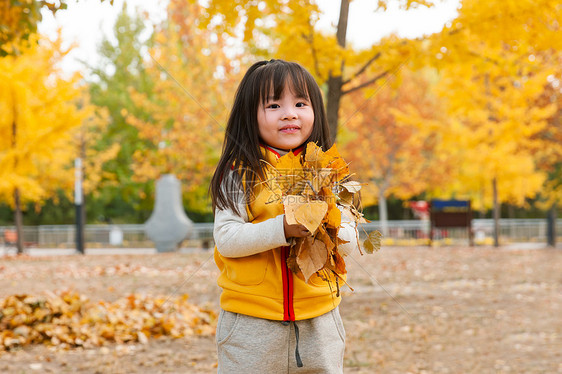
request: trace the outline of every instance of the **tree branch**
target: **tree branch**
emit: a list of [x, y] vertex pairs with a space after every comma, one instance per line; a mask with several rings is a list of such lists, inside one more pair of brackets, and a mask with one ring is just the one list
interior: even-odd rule
[[343, 82], [343, 85], [350, 83], [351, 81], [352, 80], [356, 78], [360, 75], [375, 61], [383, 54], [379, 52], [376, 54], [368, 61], [354, 74], [348, 79], [347, 80]]
[[344, 91], [342, 91], [342, 95], [345, 95], [352, 92], [363, 88], [372, 84], [376, 82], [380, 79], [386, 76], [389, 72], [389, 70], [386, 70], [386, 71], [371, 79], [357, 86], [356, 86]]
[[317, 77], [321, 77], [320, 76], [319, 64], [317, 55], [316, 50], [314, 47], [314, 33], [313, 26], [312, 26], [309, 21], [309, 35], [302, 34], [303, 38], [307, 41], [310, 46], [314, 63], [314, 67], [316, 74]]

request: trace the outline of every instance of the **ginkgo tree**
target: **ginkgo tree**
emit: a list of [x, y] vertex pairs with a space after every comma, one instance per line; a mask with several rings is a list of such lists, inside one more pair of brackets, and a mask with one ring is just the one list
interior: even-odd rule
[[134, 180], [140, 182], [155, 181], [161, 174], [174, 173], [183, 183], [184, 200], [189, 210], [207, 214], [210, 210], [210, 202], [206, 194], [213, 169], [219, 159], [225, 126], [236, 84], [241, 77], [234, 67], [237, 61], [226, 56], [226, 44], [222, 36], [198, 27], [199, 16], [202, 12], [200, 5], [178, 0], [172, 0], [169, 5], [168, 19], [156, 32], [153, 46], [149, 51], [151, 57], [146, 71], [154, 85], [151, 95], [131, 89], [130, 93], [135, 106], [143, 109], [147, 115], [143, 117], [127, 112], [126, 121], [138, 130], [138, 136], [147, 144], [133, 153]]
[[[556, 105], [556, 110], [551, 117], [547, 119], [548, 125], [536, 136], [536, 140], [544, 145], [535, 151], [535, 156], [538, 168], [547, 174], [547, 178], [541, 195], [542, 199], [540, 206], [545, 209], [549, 209], [549, 221], [553, 228], [556, 227], [555, 221], [558, 215], [558, 206], [562, 199], [562, 89], [561, 85], [562, 69], [562, 51], [551, 50], [544, 53], [545, 58], [555, 66], [554, 72], [547, 77], [547, 83], [544, 91], [541, 97], [537, 101], [536, 105], [541, 107], [550, 104]], [[556, 246], [556, 230], [553, 230], [549, 236], [549, 245]]]
[[[0, 57], [8, 55], [19, 55], [25, 47], [29, 46], [29, 42], [35, 42], [36, 38], [34, 36], [37, 31], [37, 25], [42, 19], [42, 10], [49, 11], [54, 15], [59, 11], [67, 8], [69, 1], [65, 0], [4, 0], [0, 2]], [[107, 1], [113, 4], [113, 0], [99, 0], [100, 2]]]
[[95, 142], [89, 139], [96, 149], [100, 151], [118, 148], [116, 157], [105, 162], [103, 172], [99, 174], [99, 188], [95, 190], [90, 198], [90, 207], [94, 214], [112, 219], [118, 218], [144, 222], [153, 208], [153, 200], [146, 197], [153, 188], [151, 184], [132, 181], [134, 173], [132, 166], [134, 153], [138, 150], [150, 146], [151, 142], [139, 138], [137, 128], [127, 123], [126, 118], [129, 114], [139, 118], [145, 118], [147, 114], [143, 106], [137, 106], [133, 100], [130, 91], [141, 93], [150, 98], [153, 92], [152, 80], [146, 70], [145, 52], [150, 45], [151, 37], [147, 33], [143, 17], [135, 12], [134, 14], [125, 2], [117, 17], [113, 30], [113, 34], [102, 39], [98, 49], [101, 60], [94, 66], [88, 66], [90, 72], [88, 85], [92, 103], [108, 111], [107, 126]]
[[536, 1], [496, 1], [482, 2], [471, 0], [463, 0], [458, 17], [426, 43], [420, 61], [429, 56], [429, 62], [440, 70], [440, 96], [447, 100], [446, 110], [454, 124], [447, 138], [451, 143], [448, 148], [455, 151], [462, 159], [452, 179], [453, 183], [442, 185], [436, 191], [442, 195], [471, 197], [478, 206], [489, 207], [493, 205], [497, 224], [499, 217], [499, 203], [506, 202], [522, 205], [526, 197], [533, 197], [541, 190], [546, 175], [536, 168], [535, 152], [543, 146], [535, 137], [547, 127], [547, 119], [557, 110], [551, 103], [540, 106], [535, 105], [544, 90], [548, 78], [552, 73], [552, 65], [542, 57], [541, 51], [560, 50], [560, 38], [556, 38], [562, 21], [559, 2], [546, 0]]
[[84, 100], [80, 108], [76, 102], [84, 97], [84, 92], [77, 84], [79, 75], [64, 79], [58, 64], [66, 52], [61, 46], [61, 38], [56, 40], [40, 39], [38, 43], [34, 41], [27, 47], [23, 47], [21, 55], [0, 57], [0, 200], [8, 203], [14, 208], [18, 239], [18, 252], [23, 251], [22, 220], [22, 206], [27, 202], [35, 202], [39, 205], [47, 198], [53, 196], [58, 189], [70, 191], [73, 183], [74, 173], [71, 167], [71, 161], [78, 155], [74, 140], [76, 128], [88, 122], [93, 113], [93, 108]]
[[[440, 100], [432, 94], [429, 78], [435, 75], [431, 70], [415, 72], [404, 68], [399, 76], [380, 89], [367, 89], [362, 93], [358, 92], [350, 95], [344, 111], [346, 137], [350, 138], [342, 149], [342, 154], [349, 161], [358, 178], [367, 183], [362, 190], [362, 202], [366, 207], [378, 203], [380, 221], [383, 234], [387, 234], [387, 197], [392, 196], [402, 199], [409, 199], [426, 191], [433, 186], [447, 180], [454, 160], [452, 157], [438, 157], [446, 154], [441, 151], [441, 133], [446, 123], [446, 117], [439, 110]], [[427, 123], [439, 124], [430, 130]]]
[[[200, 15], [200, 27], [221, 34], [225, 33], [234, 37], [239, 33], [243, 35], [242, 44], [251, 55], [268, 59], [274, 57], [298, 62], [305, 66], [326, 89], [327, 114], [332, 140], [337, 136], [342, 98], [346, 95], [374, 84], [397, 70], [415, 50], [415, 44], [393, 36], [365, 50], [359, 50], [348, 44], [346, 40], [348, 24], [354, 20], [349, 20], [349, 9], [352, 4], [351, 0], [341, 0], [339, 17], [337, 27], [330, 31], [319, 30], [316, 24], [322, 13], [317, 1], [311, 0], [294, 1], [266, 0], [257, 2], [213, 0], [206, 2]], [[401, 8], [406, 10], [420, 6], [432, 6], [434, 2], [425, 0], [401, 0], [397, 2]], [[378, 11], [385, 11], [389, 1], [381, 0], [375, 4]], [[198, 0], [189, 0], [197, 4]]]

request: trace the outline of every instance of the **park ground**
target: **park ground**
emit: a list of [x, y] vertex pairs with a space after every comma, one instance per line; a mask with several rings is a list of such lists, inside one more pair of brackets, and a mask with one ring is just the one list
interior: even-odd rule
[[[355, 255], [347, 258], [349, 284], [354, 290], [344, 289], [344, 299], [340, 307], [347, 334], [344, 373], [562, 373], [562, 250], [549, 249], [441, 248], [407, 248], [385, 247], [373, 255]], [[210, 251], [195, 251], [190, 253], [120, 255], [78, 255], [35, 257], [0, 257], [0, 298], [15, 294], [40, 295], [45, 292], [70, 289], [94, 300], [113, 301], [133, 293], [152, 295], [188, 294], [191, 302], [218, 311], [219, 290], [215, 282], [217, 272]], [[0, 353], [0, 373], [147, 373], [216, 373], [216, 358], [214, 335], [174, 338], [149, 339], [143, 344], [111, 344], [100, 347], [64, 349], [39, 345], [26, 346], [18, 350]]]

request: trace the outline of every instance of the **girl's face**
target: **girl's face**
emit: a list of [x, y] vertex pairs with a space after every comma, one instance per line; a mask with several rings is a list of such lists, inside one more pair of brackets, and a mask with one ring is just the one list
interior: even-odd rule
[[283, 91], [282, 95], [278, 100], [274, 100], [273, 96], [268, 97], [263, 105], [261, 102], [258, 108], [257, 118], [260, 137], [266, 144], [272, 147], [285, 150], [295, 149], [302, 144], [308, 139], [312, 132], [314, 121], [314, 112], [310, 101], [306, 98], [296, 96], [293, 92], [291, 85], [287, 85]]

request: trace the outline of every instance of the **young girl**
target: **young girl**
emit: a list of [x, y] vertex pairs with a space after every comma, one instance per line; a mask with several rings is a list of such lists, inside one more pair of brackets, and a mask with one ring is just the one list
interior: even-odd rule
[[[345, 342], [345, 333], [338, 307], [341, 299], [333, 278], [326, 280], [314, 275], [307, 284], [302, 277], [291, 272], [286, 263], [291, 239], [311, 235], [303, 225], [289, 225], [285, 219], [283, 205], [267, 185], [273, 174], [270, 169], [277, 158], [289, 152], [296, 155], [304, 151], [304, 146], [312, 140], [326, 151], [331, 145], [321, 91], [311, 75], [300, 64], [279, 60], [257, 62], [251, 66], [240, 83], [228, 122], [222, 155], [212, 180], [210, 188], [215, 214], [215, 261], [220, 271], [218, 284], [222, 289], [220, 301], [221, 309], [216, 333], [219, 373], [342, 373]], [[355, 237], [354, 228], [340, 229], [340, 237], [348, 240]], [[357, 244], [350, 241], [346, 248], [339, 247], [340, 251], [348, 252]]]

